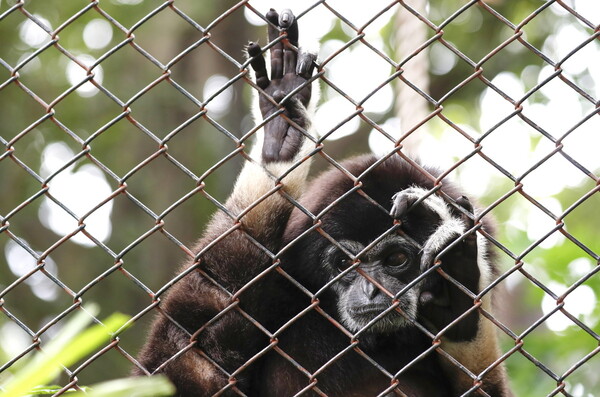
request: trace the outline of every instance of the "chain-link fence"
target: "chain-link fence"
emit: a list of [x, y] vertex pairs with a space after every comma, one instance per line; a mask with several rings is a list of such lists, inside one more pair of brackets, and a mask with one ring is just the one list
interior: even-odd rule
[[[271, 342], [232, 373], [212, 362], [228, 382], [222, 390], [244, 395], [235, 377], [267, 354], [278, 354], [306, 377], [305, 393], [327, 394], [319, 388], [319, 374], [351, 351], [387, 377], [392, 388], [412, 363], [392, 374], [363, 350], [358, 337], [334, 320], [335, 316], [319, 306], [319, 291], [310, 291], [291, 277], [292, 286], [312, 300], [285, 328], [310, 312], [332, 321], [348, 338], [348, 344], [317, 371], [307, 371], [277, 343], [278, 330], [269, 330], [237, 306], [241, 292], [230, 290], [202, 268], [202, 254], [192, 248], [214, 211], [237, 217], [225, 203], [258, 129], [249, 112], [256, 87], [243, 49], [250, 40], [267, 47], [265, 11], [285, 5], [248, 0], [235, 3], [211, 1], [106, 0], [68, 1], [0, 1], [0, 120], [0, 193], [0, 385], [52, 339], [77, 312], [86, 311], [98, 323], [115, 311], [130, 315], [132, 320], [105, 345], [78, 364], [62, 369], [59, 394], [102, 380], [124, 377], [141, 364], [135, 359], [155, 316], [169, 315], [160, 307], [165, 295], [192, 271], [198, 272], [232, 300], [229, 306], [192, 334], [180, 354], [192, 349], [204, 330], [229, 311], [236, 310]], [[297, 14], [301, 43], [320, 42], [315, 83], [322, 91], [314, 121], [313, 173], [334, 166], [355, 183], [331, 204], [361, 189], [360, 178], [340, 165], [343, 157], [371, 151], [384, 156], [400, 156], [420, 171], [414, 155], [441, 168], [440, 175], [429, 176], [434, 194], [445, 198], [444, 185], [453, 180], [480, 199], [478, 220], [497, 219], [496, 235], [475, 227], [498, 251], [499, 274], [475, 297], [476, 307], [499, 335], [502, 354], [494, 365], [505, 365], [516, 395], [594, 396], [600, 388], [598, 278], [598, 212], [600, 44], [600, 6], [589, 0], [370, 1], [361, 3], [323, 0], [286, 3]], [[481, 395], [480, 374], [472, 374], [439, 345], [438, 337], [422, 326], [418, 328], [433, 344], [423, 355], [446, 358], [472, 379], [475, 393]], [[289, 276], [280, 266], [280, 252], [254, 241], [272, 260], [269, 271]], [[494, 313], [479, 307], [482, 295], [499, 290]], [[312, 214], [315, 230], [343, 249], [320, 225], [319, 214]], [[189, 270], [177, 272], [185, 258], [196, 265]], [[100, 306], [99, 315], [85, 309], [92, 302]], [[357, 264], [355, 270], [376, 284]], [[275, 182], [270, 194], [281, 194]], [[259, 275], [244, 290], [261, 281]], [[226, 234], [214, 239], [216, 248]]]

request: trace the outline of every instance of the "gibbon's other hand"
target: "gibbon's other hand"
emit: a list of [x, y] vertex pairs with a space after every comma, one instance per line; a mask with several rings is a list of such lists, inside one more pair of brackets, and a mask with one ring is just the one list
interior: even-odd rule
[[[425, 190], [418, 188], [409, 188], [396, 195], [391, 213], [392, 217], [399, 219], [403, 217], [407, 210], [419, 200], [423, 201], [416, 206], [419, 217], [438, 226], [424, 243], [420, 260], [421, 274], [431, 268], [439, 254], [452, 244], [454, 246], [440, 257], [442, 270], [475, 294], [479, 293], [480, 270], [478, 264], [478, 250], [476, 234], [472, 232], [456, 242], [466, 231], [474, 227], [473, 219], [463, 213], [454, 215], [440, 197], [433, 195], [423, 199]], [[471, 297], [436, 272], [432, 272], [425, 278], [420, 291], [420, 314], [439, 330], [444, 328], [472, 307], [474, 302]], [[469, 340], [477, 333], [477, 311], [471, 311], [469, 315], [459, 321], [445, 334], [454, 340]], [[473, 214], [473, 207], [467, 197], [463, 196], [455, 201], [467, 214]]]
[[290, 10], [285, 10], [280, 14], [272, 9], [265, 15], [269, 22], [268, 31], [268, 38], [270, 42], [277, 40], [282, 32], [288, 36], [277, 42], [270, 47], [271, 78], [268, 77], [265, 60], [262, 54], [263, 50], [258, 44], [252, 42], [248, 44], [247, 51], [251, 61], [251, 65], [255, 72], [257, 85], [264, 91], [259, 94], [259, 105], [262, 115], [265, 119], [282, 108], [283, 113], [268, 121], [264, 126], [265, 134], [262, 152], [263, 161], [267, 163], [281, 161], [291, 161], [300, 149], [304, 137], [302, 132], [288, 121], [288, 119], [303, 129], [307, 129], [309, 122], [306, 109], [311, 97], [311, 85], [308, 81], [312, 75], [316, 55], [298, 50], [298, 27], [296, 18]]

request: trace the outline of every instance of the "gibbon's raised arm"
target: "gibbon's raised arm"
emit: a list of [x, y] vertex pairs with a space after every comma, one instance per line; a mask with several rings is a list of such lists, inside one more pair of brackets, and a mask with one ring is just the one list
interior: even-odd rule
[[[156, 318], [147, 341], [139, 355], [139, 362], [143, 368], [136, 368], [134, 373], [138, 375], [160, 372], [167, 375], [177, 388], [178, 396], [210, 396], [228, 386], [230, 380], [227, 374], [232, 374], [268, 344], [268, 338], [241, 313], [246, 313], [261, 322], [269, 308], [260, 300], [265, 281], [246, 286], [250, 281], [273, 263], [273, 259], [253, 242], [250, 237], [272, 252], [279, 249], [281, 237], [293, 206], [282, 194], [274, 190], [278, 179], [305, 155], [310, 142], [304, 135], [310, 126], [306, 110], [311, 95], [311, 85], [307, 81], [312, 74], [315, 56], [297, 51], [298, 41], [297, 23], [291, 11], [284, 11], [280, 16], [272, 9], [266, 16], [271, 23], [268, 29], [270, 41], [278, 39], [281, 31], [287, 34], [287, 38], [281, 39], [270, 48], [271, 75], [269, 79], [260, 45], [250, 42], [247, 49], [260, 91], [259, 98], [260, 110], [266, 122], [252, 155], [259, 163], [246, 162], [225, 206], [240, 222], [220, 211], [215, 214], [194, 251], [201, 254], [198, 258], [199, 268], [226, 289], [218, 287], [199, 272], [192, 271], [173, 286], [160, 306], [162, 313]], [[283, 189], [293, 197], [298, 197], [304, 186], [310, 161], [304, 161], [282, 179]], [[252, 381], [256, 366], [250, 366], [235, 375], [235, 387], [247, 393], [253, 388]], [[234, 301], [231, 296], [243, 287], [247, 287]], [[229, 389], [223, 395], [238, 395]]]

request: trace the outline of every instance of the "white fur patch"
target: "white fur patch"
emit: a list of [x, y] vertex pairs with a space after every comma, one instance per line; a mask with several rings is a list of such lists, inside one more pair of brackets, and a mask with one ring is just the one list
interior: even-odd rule
[[454, 218], [446, 202], [440, 197], [434, 194], [430, 193], [430, 191], [424, 188], [417, 186], [412, 186], [397, 193], [393, 197], [394, 202], [396, 198], [399, 194], [406, 195], [412, 199], [417, 200], [426, 197], [421, 203], [424, 206], [434, 212], [440, 217], [442, 222], [450, 220]]
[[466, 230], [466, 226], [462, 220], [453, 215], [447, 203], [440, 197], [434, 194], [431, 194], [429, 190], [418, 186], [412, 186], [398, 193], [393, 197], [394, 203], [399, 194], [407, 196], [413, 200], [418, 200], [427, 197], [421, 201], [421, 205], [425, 206], [429, 210], [437, 214], [440, 219], [440, 224], [436, 230], [431, 234], [424, 244], [423, 250], [438, 253], [447, 245], [453, 241], [458, 235], [462, 235]]
[[463, 234], [466, 228], [462, 220], [455, 218], [451, 218], [451, 219], [444, 221], [430, 236], [424, 244], [424, 250], [430, 250], [437, 253], [454, 240], [459, 235]]

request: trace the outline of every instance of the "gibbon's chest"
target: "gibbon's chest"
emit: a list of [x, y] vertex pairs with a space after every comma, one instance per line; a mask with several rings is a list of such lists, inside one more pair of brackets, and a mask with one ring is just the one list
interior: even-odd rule
[[[410, 397], [451, 397], [450, 386], [438, 362], [437, 353], [433, 351], [403, 371], [404, 366], [412, 361], [432, 345], [416, 332], [408, 331], [402, 335], [372, 338], [367, 336], [364, 343], [359, 343], [354, 347], [350, 345], [347, 335], [341, 332], [332, 332], [332, 325], [319, 314], [311, 313], [280, 335], [277, 351], [272, 351], [265, 356], [260, 371], [261, 382], [255, 385], [255, 396], [283, 397], [295, 395], [311, 384], [310, 374], [315, 374], [314, 381], [321, 392], [332, 397], [358, 397], [377, 396], [391, 386], [390, 377], [401, 372], [397, 378], [399, 389]], [[318, 396], [316, 392], [309, 391], [305, 396]], [[393, 391], [388, 396], [398, 396]]]

